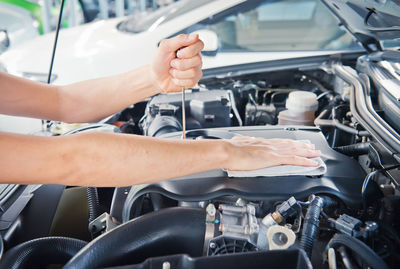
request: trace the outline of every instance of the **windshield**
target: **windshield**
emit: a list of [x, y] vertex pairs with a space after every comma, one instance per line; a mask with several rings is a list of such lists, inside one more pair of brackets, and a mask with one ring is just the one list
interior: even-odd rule
[[145, 14], [141, 15], [137, 14], [131, 17], [127, 20], [119, 24], [118, 29], [126, 32], [137, 33], [145, 31], [150, 31], [161, 24], [167, 22], [172, 19], [197, 8], [213, 1], [213, 0], [181, 0], [149, 14]]
[[338, 21], [325, 5], [318, 0], [289, 0], [273, 1], [269, 0], [259, 1], [247, 1], [221, 13], [215, 15], [193, 25], [181, 32], [188, 33], [201, 29], [207, 29], [216, 33], [220, 43], [219, 51], [278, 51], [325, 50], [360, 49], [360, 46], [353, 37], [344, 30], [338, 26]]

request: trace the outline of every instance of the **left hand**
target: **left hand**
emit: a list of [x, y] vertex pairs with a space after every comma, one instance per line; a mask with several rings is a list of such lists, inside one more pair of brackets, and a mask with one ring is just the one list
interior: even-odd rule
[[182, 34], [172, 38], [163, 40], [162, 40], [151, 67], [153, 78], [158, 89], [163, 92], [176, 92], [181, 91], [182, 87], [190, 88], [196, 85], [202, 76], [202, 61], [200, 53], [204, 46], [203, 42], [199, 38], [197, 34]]

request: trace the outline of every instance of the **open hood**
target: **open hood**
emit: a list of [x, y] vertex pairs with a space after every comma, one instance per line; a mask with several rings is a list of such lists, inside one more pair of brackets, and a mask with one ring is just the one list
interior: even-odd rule
[[359, 40], [368, 51], [373, 51], [382, 50], [382, 41], [392, 41], [400, 38], [400, 0], [322, 0], [326, 5], [336, 16], [345, 27]]

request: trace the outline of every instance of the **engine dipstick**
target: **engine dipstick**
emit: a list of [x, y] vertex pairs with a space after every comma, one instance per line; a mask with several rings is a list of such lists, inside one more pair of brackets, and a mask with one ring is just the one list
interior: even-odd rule
[[185, 106], [185, 87], [182, 87], [182, 137], [180, 138], [185, 139], [186, 139], [186, 123]]

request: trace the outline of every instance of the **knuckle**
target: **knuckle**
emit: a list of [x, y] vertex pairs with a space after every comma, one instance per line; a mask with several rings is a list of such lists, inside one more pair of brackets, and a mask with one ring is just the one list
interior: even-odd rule
[[160, 46], [161, 48], [165, 48], [168, 47], [168, 40], [164, 39], [162, 41], [161, 39]]
[[292, 156], [291, 159], [291, 160], [296, 163], [299, 162], [300, 157], [296, 156]]
[[197, 73], [198, 73], [195, 69], [191, 69], [189, 72], [190, 77], [196, 77]]
[[184, 61], [183, 60], [179, 60], [177, 61], [176, 62], [176, 68], [181, 70], [182, 68], [183, 70], [184, 65]]
[[199, 39], [200, 45], [200, 49], [203, 50], [204, 48], [204, 42], [200, 40]]

